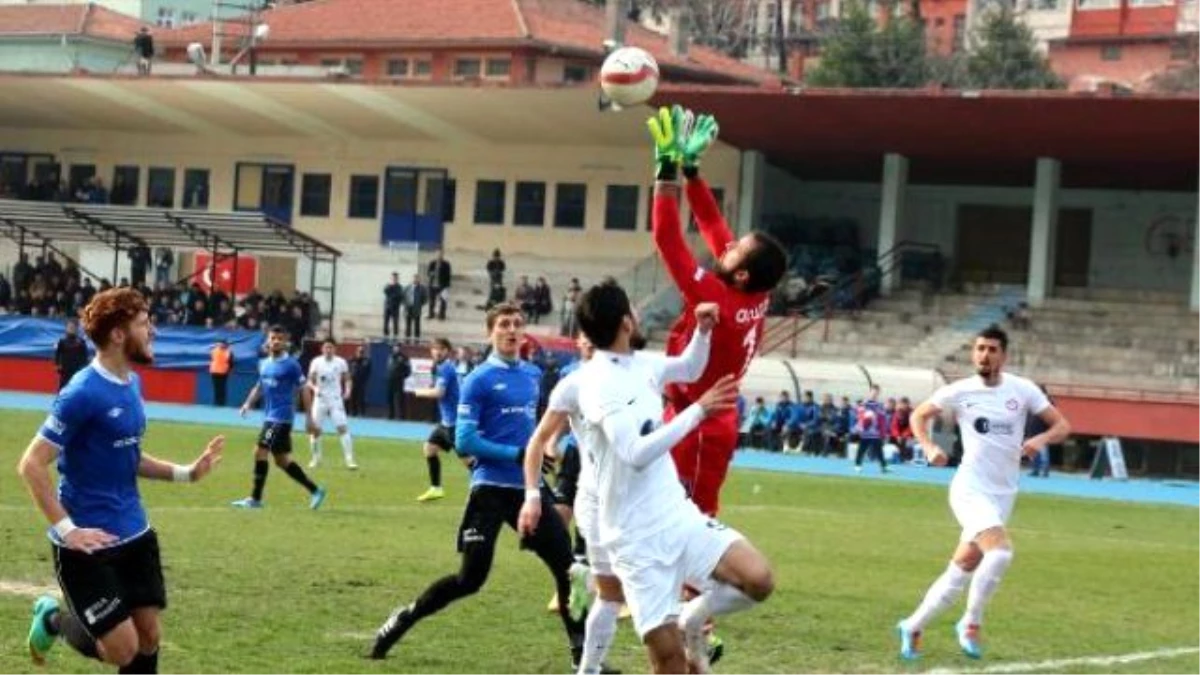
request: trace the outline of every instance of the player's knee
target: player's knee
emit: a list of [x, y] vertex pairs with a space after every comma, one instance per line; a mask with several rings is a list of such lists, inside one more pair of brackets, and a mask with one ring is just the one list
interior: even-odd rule
[[483, 586], [487, 579], [488, 575], [487, 570], [481, 570], [468, 568], [460, 572], [458, 579], [460, 588], [464, 595], [471, 595], [477, 593]]
[[956, 552], [953, 561], [957, 566], [965, 572], [970, 573], [974, 571], [982, 560], [983, 552], [977, 546], [970, 546]]
[[142, 653], [152, 653], [158, 649], [161, 641], [161, 629], [158, 621], [154, 620], [143, 625], [137, 625], [138, 639], [138, 650]]
[[274, 462], [278, 468], [286, 470], [291, 463], [291, 459], [289, 455], [278, 454], [273, 456]]
[[129, 665], [137, 656], [139, 649], [139, 639], [137, 631], [133, 627], [131, 621], [126, 621], [128, 625], [122, 624], [101, 638], [99, 642], [99, 651], [104, 661], [110, 664], [122, 667]]
[[749, 597], [757, 602], [763, 602], [772, 594], [775, 588], [775, 583], [772, 570], [764, 559], [748, 571], [743, 584], [743, 592]]

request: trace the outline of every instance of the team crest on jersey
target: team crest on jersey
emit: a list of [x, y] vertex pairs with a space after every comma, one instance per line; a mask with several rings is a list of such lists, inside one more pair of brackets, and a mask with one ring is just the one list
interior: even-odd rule
[[123, 412], [123, 409], [119, 407], [114, 407], [107, 412], [107, 416], [114, 419], [118, 418]]
[[1018, 400], [1009, 398], [1006, 402], [1005, 406], [1008, 410], [1012, 411], [1016, 411], [1019, 406]]

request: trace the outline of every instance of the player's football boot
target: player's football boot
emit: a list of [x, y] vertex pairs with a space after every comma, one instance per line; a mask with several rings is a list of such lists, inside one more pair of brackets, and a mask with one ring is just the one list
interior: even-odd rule
[[445, 495], [444, 488], [440, 487], [430, 487], [423, 493], [417, 497], [417, 502], [424, 502], [436, 500], [444, 498]]
[[386, 658], [388, 652], [403, 636], [413, 624], [412, 613], [413, 606], [410, 604], [398, 610], [389, 616], [382, 626], [378, 629], [369, 658], [379, 660]]
[[56, 635], [52, 634], [47, 626], [46, 622], [50, 615], [59, 610], [59, 603], [55, 598], [49, 595], [43, 595], [36, 600], [32, 609], [32, 618], [28, 638], [28, 646], [30, 655], [34, 663], [40, 666], [45, 664], [45, 657], [56, 642]]
[[327, 497], [327, 490], [323, 487], [318, 487], [312, 494], [310, 498], [310, 509], [315, 510], [319, 509]]
[[725, 648], [723, 640], [714, 634], [709, 633], [707, 640], [707, 647], [709, 666], [714, 665], [722, 659]]
[[921, 631], [917, 630], [910, 630], [903, 620], [897, 624], [895, 629], [900, 641], [900, 657], [905, 660], [914, 660], [920, 658], [921, 638]]
[[264, 505], [261, 500], [257, 500], [251, 497], [247, 497], [230, 503], [232, 507], [244, 509], [261, 509]]
[[980, 642], [980, 626], [977, 624], [968, 624], [964, 620], [960, 620], [955, 626], [956, 635], [963, 654], [972, 659], [978, 659], [982, 657], [982, 650]]

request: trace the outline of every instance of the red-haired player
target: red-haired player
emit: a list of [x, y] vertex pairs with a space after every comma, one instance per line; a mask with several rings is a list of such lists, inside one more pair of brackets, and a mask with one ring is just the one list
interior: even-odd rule
[[[667, 420], [693, 403], [721, 377], [731, 374], [741, 379], [760, 344], [770, 294], [786, 273], [788, 259], [780, 243], [759, 230], [735, 239], [709, 188], [698, 172], [699, 157], [716, 141], [718, 129], [715, 119], [708, 115], [695, 116], [677, 106], [670, 110], [663, 108], [648, 122], [656, 147], [657, 175], [652, 216], [654, 240], [665, 266], [680, 290], [686, 307], [669, 332], [666, 353], [677, 356], [684, 350], [695, 326], [695, 305], [715, 301], [722, 313], [712, 332], [711, 355], [702, 378], [689, 385], [673, 385], [667, 388]], [[705, 514], [716, 516], [719, 506], [719, 492], [736, 448], [738, 433], [736, 409], [709, 418], [672, 450], [678, 472], [693, 501]], [[715, 259], [711, 271], [700, 266], [685, 241], [678, 203], [679, 186], [677, 180], [680, 167], [685, 177], [685, 192], [701, 234]]]

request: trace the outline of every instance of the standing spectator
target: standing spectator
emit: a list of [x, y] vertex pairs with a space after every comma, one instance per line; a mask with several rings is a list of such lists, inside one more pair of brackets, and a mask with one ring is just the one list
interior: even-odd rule
[[404, 294], [404, 289], [400, 282], [398, 273], [392, 272], [392, 282], [387, 284], [384, 289], [385, 304], [384, 311], [384, 337], [390, 336], [399, 337], [399, 316]]
[[73, 319], [66, 322], [65, 334], [56, 345], [54, 356], [54, 363], [59, 376], [59, 391], [61, 391], [76, 373], [88, 365], [89, 357], [87, 343], [78, 334], [77, 322]]
[[553, 312], [552, 292], [545, 278], [543, 277], [538, 277], [533, 290], [534, 309], [533, 320], [535, 324], [539, 322], [540, 317], [549, 315]]
[[820, 455], [822, 450], [821, 419], [821, 410], [816, 402], [813, 391], [806, 391], [804, 395], [804, 402], [801, 407], [805, 410], [802, 417], [804, 435], [801, 449], [804, 454], [811, 455]]
[[388, 419], [406, 419], [406, 401], [405, 382], [412, 372], [411, 364], [401, 345], [397, 343], [392, 345], [392, 352], [389, 358], [387, 375], [388, 391]]
[[777, 452], [782, 450], [784, 446], [784, 439], [786, 426], [790, 418], [792, 405], [788, 391], [781, 391], [779, 400], [772, 411], [771, 428], [770, 449]]
[[21, 253], [18, 261], [14, 266], [12, 272], [12, 282], [17, 292], [27, 290], [33, 275], [33, 269], [28, 260], [27, 254]]
[[503, 286], [503, 278], [506, 270], [506, 266], [500, 251], [497, 247], [493, 252], [491, 259], [486, 263], [486, 269], [489, 279], [491, 286], [499, 285]]
[[219, 407], [225, 407], [227, 399], [227, 393], [228, 379], [234, 363], [233, 352], [227, 340], [221, 338], [211, 351], [209, 372], [212, 382], [214, 406]]
[[351, 382], [351, 395], [349, 400], [350, 414], [354, 416], [366, 416], [366, 393], [371, 371], [371, 363], [365, 345], [359, 345], [356, 350], [355, 355], [349, 362], [349, 367]]
[[531, 322], [536, 323], [536, 316], [535, 318], [536, 307], [534, 287], [530, 284], [527, 275], [522, 275], [515, 291], [514, 299], [519, 306], [526, 317], [531, 317]]
[[456, 356], [456, 369], [460, 382], [466, 378], [475, 367], [475, 363], [473, 351], [469, 346], [458, 346]]
[[167, 247], [158, 247], [155, 259], [155, 278], [156, 284], [165, 284], [169, 283], [170, 274], [174, 264], [174, 255], [172, 250]]
[[871, 385], [868, 397], [858, 408], [858, 421], [860, 428], [860, 438], [855, 460], [855, 471], [861, 473], [863, 457], [873, 452], [877, 455], [883, 473], [887, 472], [886, 459], [883, 452], [883, 440], [887, 433], [886, 420], [886, 413], [883, 402], [879, 401], [880, 389], [878, 385]]
[[445, 320], [449, 289], [451, 284], [451, 264], [443, 259], [443, 253], [439, 250], [434, 260], [429, 263], [427, 270], [427, 281], [430, 297], [428, 315], [429, 320], [435, 319], [435, 304], [437, 309], [436, 314], [438, 320]]
[[581, 287], [577, 278], [572, 278], [568, 287], [564, 294], [560, 311], [560, 335], [564, 337], [575, 337], [578, 329], [575, 313], [575, 309], [582, 291]]
[[[1032, 466], [1031, 477], [1049, 477], [1050, 457], [1049, 446], [1041, 446], [1031, 462]], [[1037, 415], [1027, 415], [1025, 434], [1026, 439], [1032, 438], [1047, 431], [1049, 426]], [[1053, 406], [1054, 404], [1044, 386], [1039, 384], [1038, 386]]]
[[816, 452], [822, 457], [837, 450], [837, 431], [839, 414], [831, 394], [825, 393], [819, 408], [819, 433], [821, 438], [820, 447]]
[[147, 76], [151, 74], [152, 60], [155, 52], [153, 38], [146, 26], [142, 26], [133, 41], [134, 51], [137, 57], [137, 68], [139, 76]]
[[899, 448], [901, 456], [906, 461], [915, 455], [914, 436], [910, 423], [910, 417], [912, 412], [911, 401], [906, 397], [902, 397], [896, 407], [892, 418], [890, 435]]
[[420, 340], [421, 334], [421, 326], [422, 310], [428, 299], [428, 288], [424, 286], [419, 275], [414, 275], [411, 285], [404, 289], [405, 340]]
[[0, 273], [0, 309], [7, 311], [11, 306], [13, 299], [13, 290], [11, 285], [4, 275]]

